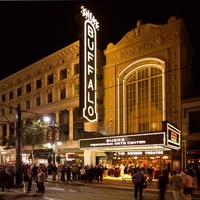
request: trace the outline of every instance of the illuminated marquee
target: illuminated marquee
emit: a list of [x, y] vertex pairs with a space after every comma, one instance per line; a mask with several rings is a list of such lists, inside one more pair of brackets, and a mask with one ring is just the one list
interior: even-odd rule
[[167, 145], [171, 147], [172, 148], [176, 149], [180, 149], [181, 132], [181, 131], [169, 123], [167, 123]]
[[91, 122], [96, 121], [97, 121], [98, 117], [98, 115], [96, 109], [96, 62], [97, 58], [96, 57], [97, 35], [96, 30], [100, 29], [99, 28], [99, 24], [98, 22], [90, 11], [82, 6], [81, 7], [81, 13], [84, 18], [85, 16], [84, 27], [84, 98], [83, 117], [86, 119]]
[[130, 146], [134, 147], [147, 146], [156, 144], [157, 145], [164, 146], [165, 144], [165, 133], [163, 132], [158, 132], [156, 133], [152, 133], [152, 134], [147, 136], [147, 135], [142, 134], [132, 135], [118, 136], [108, 137], [104, 137], [92, 139], [80, 139], [80, 148], [88, 148], [93, 147], [91, 148], [100, 147], [125, 147]]

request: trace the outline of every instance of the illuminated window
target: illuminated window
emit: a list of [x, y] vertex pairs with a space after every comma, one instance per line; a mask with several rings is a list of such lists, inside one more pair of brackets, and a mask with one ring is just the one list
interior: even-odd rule
[[155, 67], [145, 67], [133, 72], [126, 80], [126, 127], [127, 133], [140, 132], [159, 130], [162, 128], [163, 104], [162, 75], [162, 70]]
[[80, 67], [79, 63], [77, 64], [75, 64], [74, 67], [74, 75], [79, 74]]
[[66, 97], [66, 89], [62, 89], [61, 91], [60, 89], [60, 99], [65, 99]]
[[62, 80], [66, 78], [67, 78], [67, 69], [64, 69], [60, 71], [60, 80]]
[[42, 80], [40, 79], [38, 80], [36, 80], [36, 89], [38, 89], [42, 87]]
[[53, 84], [53, 74], [52, 74], [48, 76], [47, 79], [47, 85], [52, 84]]
[[77, 85], [75, 85], [74, 88], [74, 95], [79, 95], [79, 84]]

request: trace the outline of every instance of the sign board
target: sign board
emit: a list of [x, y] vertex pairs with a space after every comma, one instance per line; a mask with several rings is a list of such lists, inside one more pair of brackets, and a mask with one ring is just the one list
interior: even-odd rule
[[92, 148], [99, 147], [97, 148], [114, 147], [125, 147], [130, 146], [134, 147], [155, 145], [164, 146], [165, 144], [165, 132], [156, 132], [158, 133], [147, 134], [127, 135], [115, 136], [109, 137], [95, 138], [85, 139], [81, 139], [79, 140], [80, 144], [80, 148]]
[[[96, 100], [96, 94], [97, 90], [96, 83], [96, 76], [97, 54], [97, 30], [99, 30], [99, 23], [91, 12], [83, 6], [80, 7], [80, 12], [82, 17], [81, 24], [82, 29], [83, 35], [81, 33], [80, 42], [80, 107], [79, 105], [80, 111], [80, 115], [88, 121], [91, 122], [97, 121], [98, 119]], [[83, 22], [84, 25], [82, 25]]]

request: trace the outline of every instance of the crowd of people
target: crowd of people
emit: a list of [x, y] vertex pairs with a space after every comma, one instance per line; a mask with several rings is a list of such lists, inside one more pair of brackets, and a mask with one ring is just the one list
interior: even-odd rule
[[105, 168], [102, 164], [94, 165], [90, 164], [92, 165], [79, 166], [76, 164], [65, 164], [67, 165], [61, 164], [57, 166], [54, 163], [52, 166], [48, 166], [52, 174], [52, 180], [55, 181], [65, 181], [69, 182], [73, 181], [80, 180], [87, 182], [91, 182], [94, 180], [98, 181], [98, 182], [103, 180], [103, 176], [105, 169]]
[[[61, 164], [57, 165], [55, 164], [47, 165], [43, 164], [35, 165], [23, 164], [22, 168], [23, 176], [23, 192], [28, 193], [31, 189], [33, 180], [37, 185], [37, 192], [45, 193], [45, 182], [48, 175], [51, 175], [53, 181], [65, 181], [69, 182], [78, 180], [80, 181], [91, 182], [93, 181], [102, 182], [104, 176], [111, 176], [115, 177], [121, 176], [123, 180], [124, 174], [129, 174], [132, 178], [134, 185], [134, 198], [142, 200], [145, 194], [145, 190], [152, 181], [155, 176], [158, 181], [159, 194], [160, 200], [165, 200], [165, 196], [167, 187], [170, 187], [173, 193], [174, 200], [191, 200], [192, 195], [193, 193], [194, 185], [198, 185], [196, 189], [200, 190], [200, 165], [195, 169], [191, 166], [184, 172], [180, 165], [177, 169], [175, 169], [171, 172], [168, 167], [168, 165], [163, 166], [163, 168], [159, 170], [151, 165], [137, 164], [128, 165], [120, 163], [122, 164], [111, 167], [107, 165], [97, 164], [99, 165], [91, 165], [80, 166], [76, 164]], [[15, 177], [14, 164], [7, 164], [5, 165], [0, 165], [0, 182], [1, 190], [4, 191], [10, 190], [10, 188], [14, 187], [14, 179]]]
[[[167, 188], [168, 187], [170, 187], [173, 193], [174, 200], [191, 200], [192, 198], [193, 193], [195, 184], [195, 180], [196, 178], [197, 189], [200, 190], [200, 165], [195, 169], [194, 170], [193, 166], [189, 167], [184, 173], [183, 169], [180, 166], [172, 171], [172, 175], [168, 168], [168, 166], [164, 166], [162, 170], [160, 170], [160, 173], [158, 177], [159, 199], [162, 200], [166, 200], [165, 196]], [[134, 195], [135, 199], [139, 199], [142, 200], [144, 196], [145, 190], [147, 186], [148, 180], [152, 181], [152, 174], [154, 174], [152, 169], [149, 165], [146, 169], [145, 166], [137, 166], [136, 171], [134, 170], [132, 175], [132, 179], [134, 184]]]

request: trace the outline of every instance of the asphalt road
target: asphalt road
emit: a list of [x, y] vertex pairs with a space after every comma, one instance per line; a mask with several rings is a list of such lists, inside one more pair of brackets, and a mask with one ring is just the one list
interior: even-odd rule
[[[45, 184], [46, 191], [45, 194], [37, 193], [36, 185], [33, 181], [32, 190], [28, 194], [24, 194], [22, 188], [11, 188], [10, 191], [2, 192], [0, 190], [0, 200], [58, 200], [114, 200], [133, 200], [134, 198], [133, 194], [134, 194], [133, 184], [129, 181], [123, 182], [119, 179], [115, 180], [109, 179], [108, 180], [104, 179], [102, 183], [98, 182], [86, 183], [79, 181], [69, 183], [65, 182], [55, 182], [48, 180]], [[152, 183], [154, 184], [146, 190], [144, 200], [159, 200], [158, 191], [156, 187], [156, 183]], [[169, 189], [166, 194], [166, 200], [172, 200], [173, 198], [172, 193]], [[200, 196], [196, 195], [191, 200], [199, 200]]]

